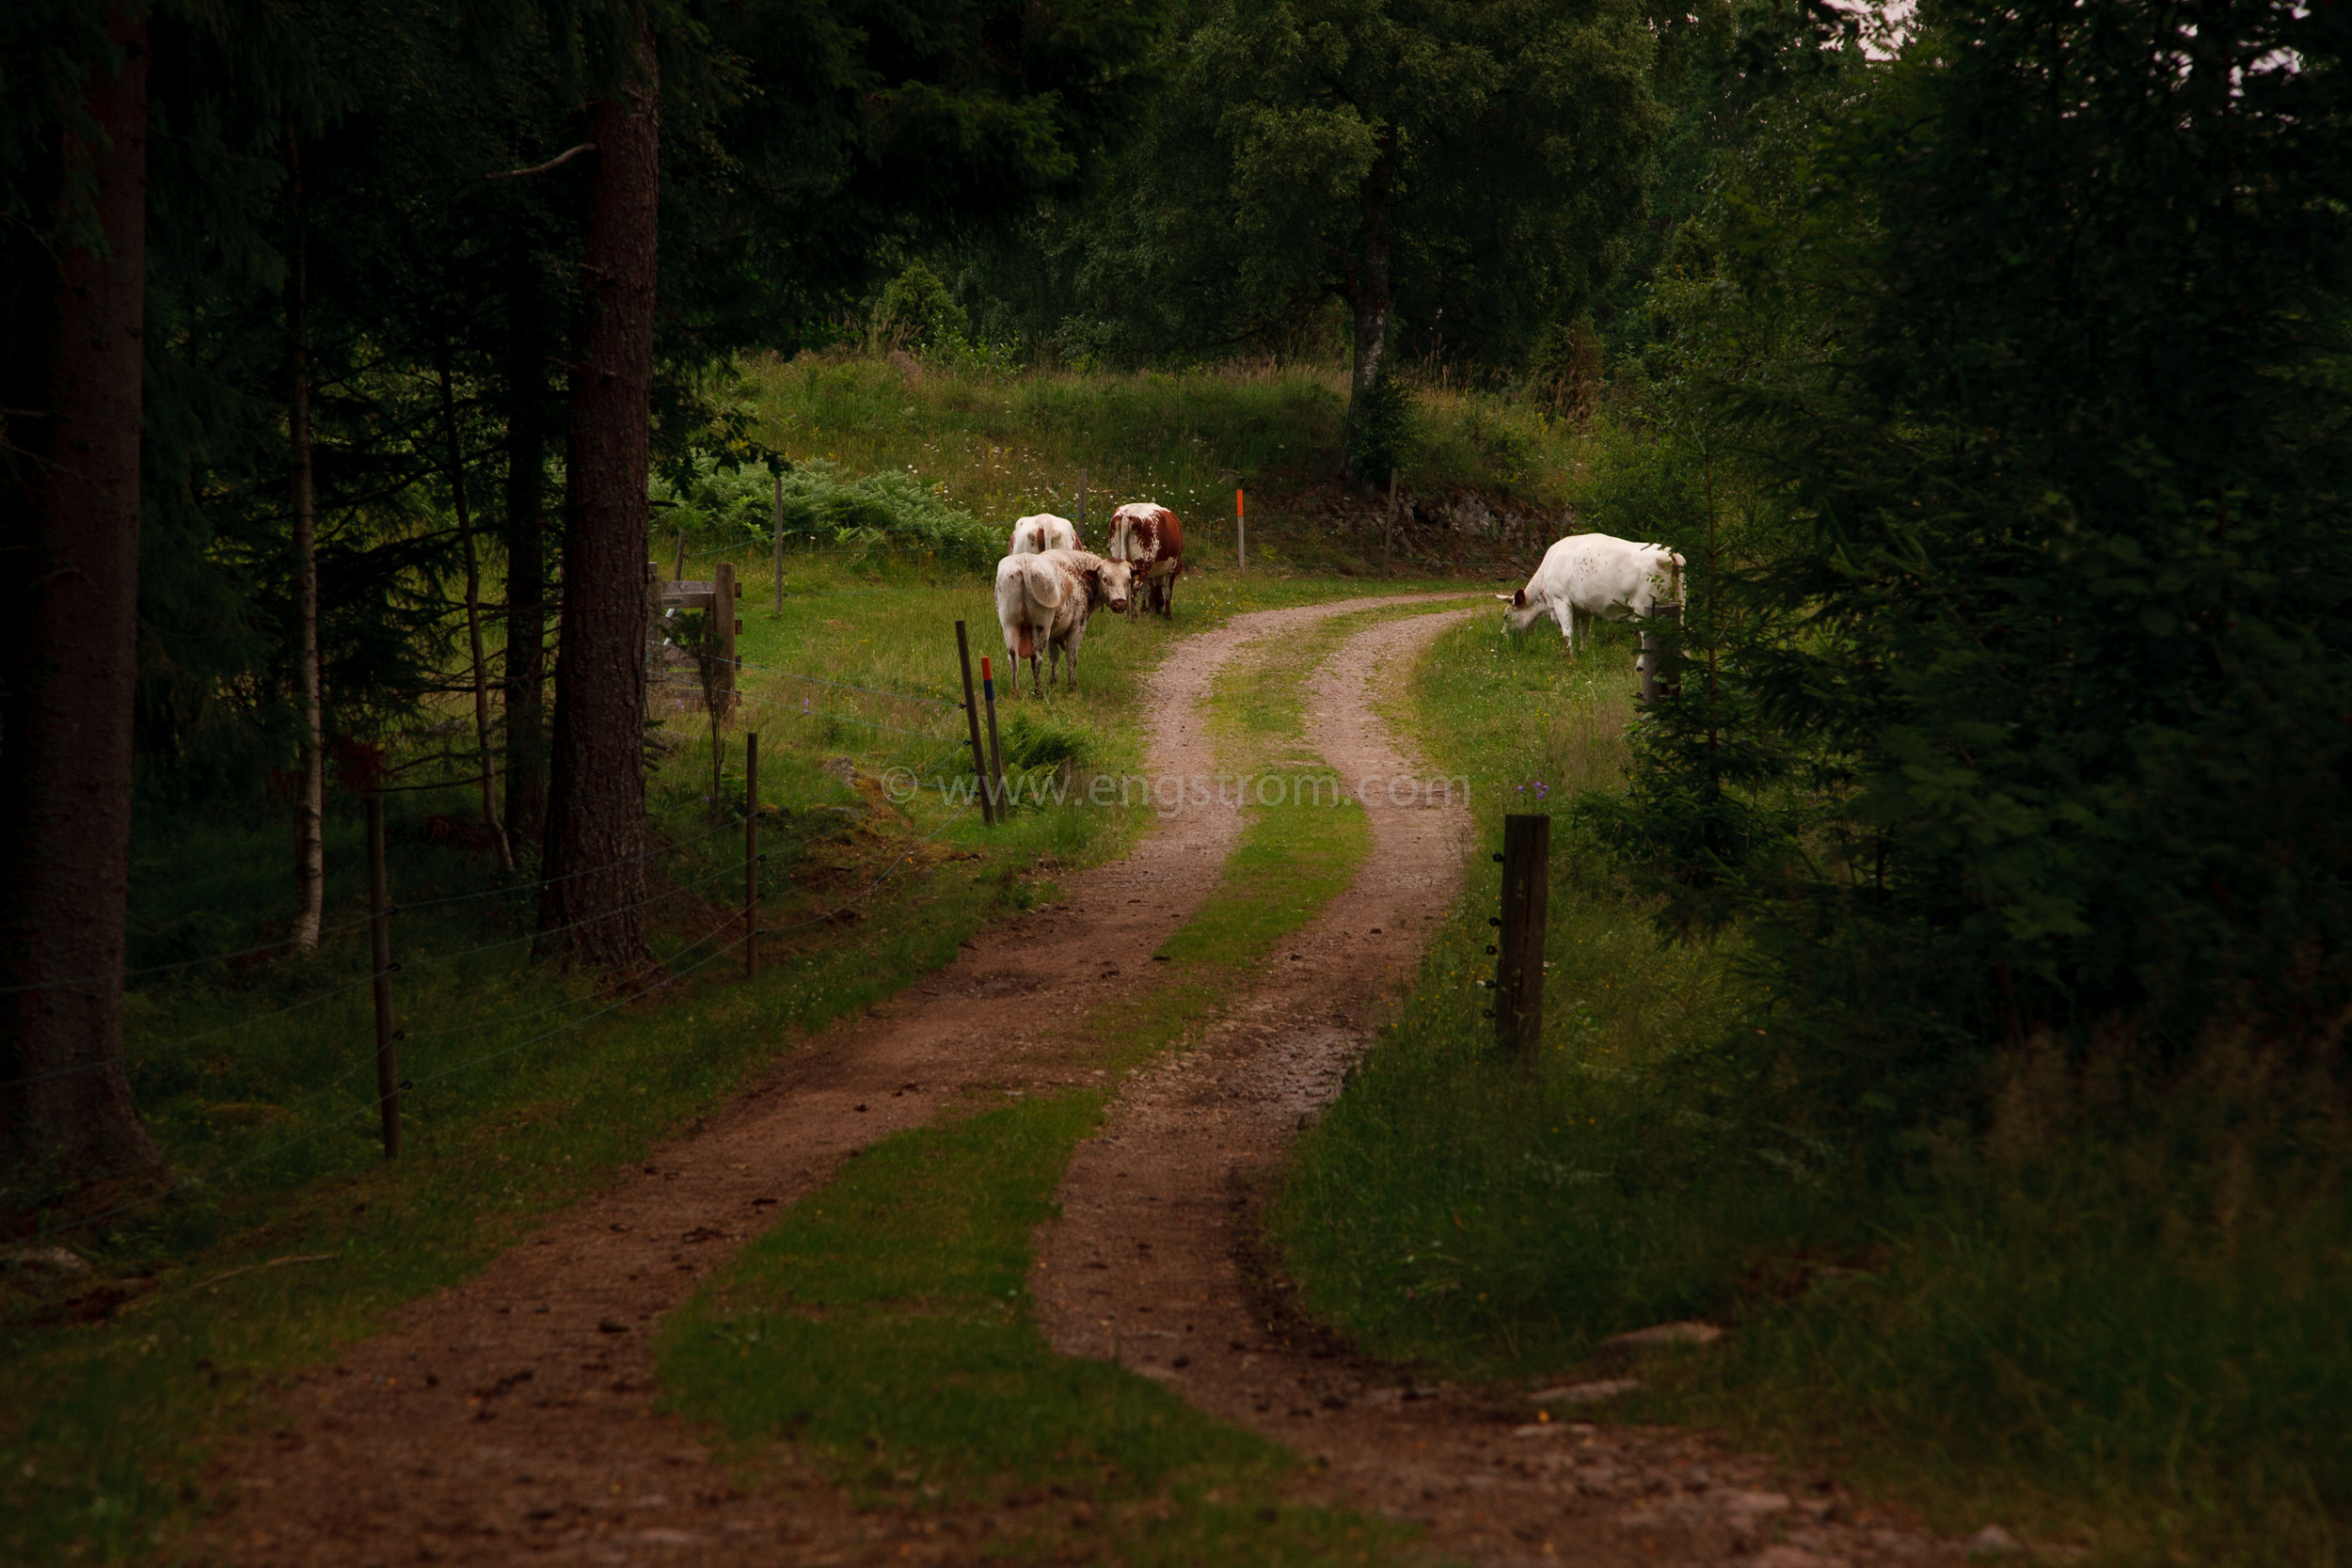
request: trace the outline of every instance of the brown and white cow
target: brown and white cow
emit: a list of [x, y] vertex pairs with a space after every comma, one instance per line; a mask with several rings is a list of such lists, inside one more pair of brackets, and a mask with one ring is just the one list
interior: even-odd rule
[[1069, 689], [1075, 690], [1078, 651], [1092, 610], [1103, 605], [1116, 611], [1127, 610], [1132, 591], [1129, 566], [1086, 551], [1057, 549], [1005, 557], [998, 566], [995, 592], [1001, 625], [1013, 669], [1008, 694], [1018, 694], [1018, 661], [1030, 661], [1033, 695], [1042, 696], [1039, 661], [1045, 658], [1047, 677], [1058, 674], [1061, 659], [1067, 657]]
[[1049, 513], [1022, 517], [1017, 520], [1011, 532], [1008, 554], [1040, 553], [1049, 549], [1078, 549], [1082, 543], [1074, 526], [1067, 519]]
[[1174, 585], [1182, 571], [1183, 524], [1174, 513], [1156, 502], [1122, 504], [1113, 515], [1105, 554], [1112, 560], [1126, 562], [1134, 572], [1136, 607], [1152, 609], [1171, 619]]

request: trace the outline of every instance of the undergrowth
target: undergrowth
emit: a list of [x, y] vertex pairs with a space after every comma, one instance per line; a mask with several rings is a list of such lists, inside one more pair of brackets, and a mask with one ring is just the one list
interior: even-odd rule
[[[1736, 1328], [1716, 1350], [1652, 1364], [1645, 1391], [1605, 1410], [1613, 1418], [1705, 1424], [1916, 1506], [1955, 1534], [1997, 1521], [2020, 1536], [2115, 1562], [2332, 1565], [2344, 1560], [2352, 1471], [2339, 1428], [2352, 1399], [2352, 1213], [2343, 1180], [2352, 1147], [2341, 1084], [2295, 1054], [2220, 1036], [2175, 1074], [2136, 1073], [2122, 1041], [2014, 1048], [1986, 1088], [1987, 1122], [1887, 1129], [1882, 1141], [1828, 1143], [1801, 1131], [1802, 1086], [1759, 1078], [1742, 1046], [1773, 1025], [1768, 1000], [1741, 970], [1736, 935], [1712, 947], [1665, 945], [1602, 851], [1556, 814], [1544, 1050], [1524, 1064], [1499, 1056], [1480, 1011], [1496, 871], [1485, 855], [1402, 1016], [1304, 1147], [1273, 1220], [1308, 1305], [1375, 1352], [1455, 1375], [1572, 1378], [1598, 1337], [1695, 1315]], [[1407, 704], [1434, 757], [1501, 784], [1475, 797], [1485, 844], [1503, 809], [1549, 809], [1567, 788], [1610, 786], [1622, 764], [1630, 636], [1604, 626], [1595, 665], [1569, 675], [1550, 637], [1499, 642], [1490, 625], [1448, 633], [1421, 668]]]

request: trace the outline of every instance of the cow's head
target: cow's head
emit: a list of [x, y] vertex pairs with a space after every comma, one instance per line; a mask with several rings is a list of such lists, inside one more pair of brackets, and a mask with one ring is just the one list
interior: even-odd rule
[[1505, 626], [1507, 630], [1516, 633], [1527, 631], [1545, 613], [1545, 606], [1539, 603], [1531, 603], [1526, 589], [1522, 588], [1510, 594], [1495, 594], [1496, 598], [1506, 604]]
[[1123, 613], [1128, 610], [1132, 592], [1132, 568], [1124, 562], [1108, 561], [1087, 570], [1090, 597], [1095, 603], [1106, 605], [1112, 611]]
[[1649, 591], [1647, 603], [1637, 605], [1637, 612], [1645, 615], [1661, 604], [1679, 604], [1682, 599], [1682, 573], [1687, 562], [1682, 555], [1662, 545], [1653, 545], [1648, 547], [1657, 553], [1645, 585]]

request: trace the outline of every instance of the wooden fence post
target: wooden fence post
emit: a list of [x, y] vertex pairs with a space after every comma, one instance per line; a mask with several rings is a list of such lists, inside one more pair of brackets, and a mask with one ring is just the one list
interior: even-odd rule
[[1087, 468], [1081, 467], [1078, 472], [1075, 527], [1083, 547], [1086, 521], [1088, 479]]
[[988, 787], [989, 770], [981, 741], [980, 724], [972, 674], [965, 621], [958, 620], [955, 626], [965, 710], [976, 776], [981, 786], [981, 802], [984, 823], [993, 825], [995, 819], [992, 789]]
[[746, 955], [746, 980], [755, 980], [758, 973], [759, 868], [758, 835], [758, 736], [755, 731], [746, 735], [745, 896]]
[[389, 927], [389, 913], [383, 798], [379, 791], [370, 791], [367, 801], [370, 879], [373, 1007], [381, 1136], [386, 1159], [398, 1158], [401, 1147], [401, 1125], [391, 982], [392, 972]]
[[686, 557], [686, 537], [684, 529], [680, 529], [677, 532], [675, 554], [675, 563], [672, 581], [683, 581], [683, 567]]
[[774, 611], [780, 614], [783, 608], [784, 578], [784, 520], [782, 469], [774, 470], [772, 525], [772, 541]]
[[1545, 938], [1548, 911], [1549, 816], [1514, 813], [1504, 817], [1503, 873], [1495, 1016], [1498, 1044], [1505, 1050], [1532, 1053], [1541, 1041]]
[[713, 589], [712, 624], [719, 649], [721, 674], [718, 689], [722, 718], [732, 718], [738, 705], [738, 640], [740, 630], [735, 565], [731, 562], [721, 562], [716, 568]]
[[1398, 470], [1392, 467], [1389, 490], [1383, 546], [1383, 576], [1392, 576], [1392, 546], [1395, 519], [1398, 483]]
[[[997, 816], [1000, 821], [1007, 817], [1010, 803], [1001, 758], [1001, 750], [994, 705], [992, 659], [984, 656], [982, 659], [982, 689], [989, 746], [989, 770], [988, 786], [996, 804]], [[1014, 679], [1016, 692], [1019, 671], [1016, 661]]]

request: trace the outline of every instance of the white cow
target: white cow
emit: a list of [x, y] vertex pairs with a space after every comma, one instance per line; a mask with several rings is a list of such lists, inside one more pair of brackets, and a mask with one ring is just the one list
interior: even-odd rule
[[1594, 617], [1616, 620], [1648, 617], [1659, 604], [1679, 602], [1684, 558], [1661, 545], [1638, 543], [1599, 534], [1565, 537], [1552, 545], [1527, 585], [1512, 595], [1496, 594], [1509, 606], [1504, 616], [1508, 631], [1524, 632], [1548, 613], [1561, 626], [1570, 658], [1575, 657], [1578, 615], [1584, 616], [1584, 637], [1589, 644]]
[[1046, 676], [1058, 674], [1062, 657], [1068, 657], [1068, 685], [1074, 690], [1078, 652], [1091, 610], [1104, 604], [1115, 611], [1126, 610], [1133, 577], [1129, 566], [1085, 551], [1057, 549], [1032, 554], [1009, 555], [999, 562], [995, 590], [1000, 621], [1012, 667], [1008, 694], [1018, 694], [1018, 662], [1025, 658], [1030, 661], [1033, 693], [1041, 697], [1041, 656], [1047, 661]]
[[1013, 556], [1041, 553], [1050, 549], [1075, 550], [1081, 546], [1075, 527], [1067, 519], [1052, 514], [1025, 516], [1018, 520], [1012, 530], [1008, 554]]

